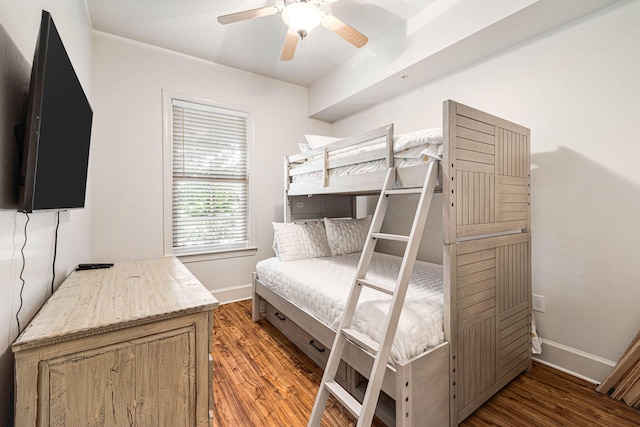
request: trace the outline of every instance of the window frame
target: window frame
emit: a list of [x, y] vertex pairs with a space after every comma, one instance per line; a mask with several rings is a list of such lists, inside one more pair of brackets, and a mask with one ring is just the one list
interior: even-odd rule
[[[255, 229], [254, 200], [252, 164], [254, 123], [252, 109], [243, 106], [224, 103], [180, 93], [164, 89], [163, 94], [163, 242], [163, 250], [164, 256], [176, 256], [185, 261], [202, 261], [254, 255], [257, 250], [255, 243]], [[247, 200], [247, 220], [248, 242], [243, 245], [215, 246], [201, 247], [191, 250], [175, 251], [173, 245], [173, 109], [173, 100], [200, 104], [218, 108], [239, 111], [247, 114], [247, 173], [248, 177]]]

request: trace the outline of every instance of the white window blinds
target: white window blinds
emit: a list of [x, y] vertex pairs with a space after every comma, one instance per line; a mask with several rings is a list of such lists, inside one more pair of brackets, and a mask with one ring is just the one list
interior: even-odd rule
[[172, 99], [172, 154], [173, 182], [172, 186], [173, 202], [172, 214], [173, 232], [173, 249], [175, 254], [212, 251], [228, 248], [247, 246], [249, 241], [248, 194], [249, 179], [248, 172], [248, 137], [249, 115], [245, 112], [196, 103]]

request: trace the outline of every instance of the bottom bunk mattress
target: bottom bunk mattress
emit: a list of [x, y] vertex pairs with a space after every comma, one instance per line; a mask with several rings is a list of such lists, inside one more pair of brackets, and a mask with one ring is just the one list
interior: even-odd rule
[[[256, 272], [261, 283], [331, 327], [337, 329], [356, 271], [360, 254], [355, 253], [336, 257], [327, 257], [283, 262], [274, 257], [258, 262]], [[443, 266], [416, 260], [391, 352], [391, 361], [409, 360], [444, 341], [443, 324]], [[381, 342], [382, 332], [391, 297], [387, 295], [365, 287], [362, 292], [353, 322], [353, 327], [377, 342]], [[366, 279], [391, 286], [398, 276], [402, 258], [375, 252]]]

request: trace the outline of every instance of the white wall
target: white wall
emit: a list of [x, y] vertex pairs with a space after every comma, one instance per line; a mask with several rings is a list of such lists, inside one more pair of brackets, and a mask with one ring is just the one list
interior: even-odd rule
[[530, 127], [532, 134], [532, 208], [533, 292], [546, 298], [546, 313], [534, 313], [541, 335], [547, 341], [541, 359], [594, 380], [601, 380], [611, 371], [611, 364], [619, 359], [640, 325], [640, 262], [640, 228], [637, 223], [640, 206], [640, 154], [638, 108], [640, 94], [640, 2], [623, 2], [462, 70], [407, 94], [334, 123], [333, 134], [347, 135], [389, 122], [395, 122], [397, 133], [441, 124], [443, 99], [452, 99]]
[[296, 151], [304, 133], [328, 133], [330, 124], [306, 118], [307, 106], [307, 92], [304, 88], [101, 33], [94, 33], [94, 77], [95, 111], [93, 152], [95, 172], [93, 184], [93, 250], [96, 259], [106, 261], [159, 257], [163, 255], [163, 160], [162, 91], [167, 90], [213, 101], [246, 107], [253, 112], [254, 137], [250, 180], [255, 197], [252, 212], [255, 216], [257, 251], [255, 255], [200, 262], [187, 263], [187, 267], [222, 301], [250, 296], [249, 288], [256, 261], [273, 255], [271, 248], [273, 234], [271, 221], [282, 221], [283, 157]]
[[[0, 22], [31, 65], [43, 7], [51, 13], [77, 73], [90, 100], [92, 100], [90, 82], [92, 41], [88, 15], [84, 0], [41, 0], [25, 1], [0, 0]], [[0, 425], [6, 425], [10, 413], [13, 370], [13, 359], [10, 347], [17, 335], [16, 313], [20, 305], [20, 292], [23, 282], [18, 278], [23, 265], [20, 250], [24, 242], [24, 227], [27, 216], [10, 209], [2, 209], [0, 213], [0, 319]], [[55, 213], [35, 213], [31, 214], [27, 230], [28, 241], [25, 250], [23, 305], [19, 316], [21, 328], [25, 327], [50, 294], [55, 227]], [[55, 287], [59, 284], [75, 265], [91, 259], [90, 235], [91, 225], [90, 208], [62, 213], [59, 227]]]

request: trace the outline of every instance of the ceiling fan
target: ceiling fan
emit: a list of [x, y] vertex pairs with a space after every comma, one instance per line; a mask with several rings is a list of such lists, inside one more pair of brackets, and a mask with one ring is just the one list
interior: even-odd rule
[[332, 0], [284, 0], [284, 5], [278, 5], [263, 7], [220, 16], [217, 19], [220, 24], [227, 24], [272, 15], [281, 14], [284, 22], [289, 28], [282, 49], [280, 59], [285, 62], [293, 59], [298, 41], [304, 39], [316, 26], [321, 25], [333, 32], [358, 48], [364, 46], [368, 40], [366, 36], [327, 12], [323, 11], [318, 7], [322, 4], [328, 3]]

